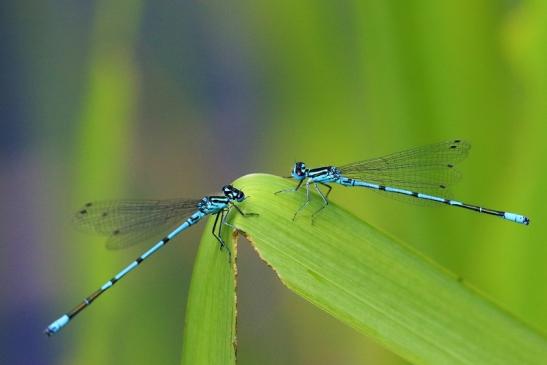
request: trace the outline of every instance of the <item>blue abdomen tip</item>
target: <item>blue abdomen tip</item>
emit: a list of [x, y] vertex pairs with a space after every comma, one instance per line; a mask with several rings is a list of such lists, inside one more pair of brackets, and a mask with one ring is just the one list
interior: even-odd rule
[[66, 314], [61, 317], [49, 325], [45, 331], [44, 332], [49, 336], [50, 336], [55, 333], [56, 333], [69, 322], [70, 318]]
[[528, 225], [530, 222], [529, 218], [522, 215], [517, 214], [513, 213], [506, 212], [505, 214], [504, 212], [504, 218], [511, 221], [522, 224]]

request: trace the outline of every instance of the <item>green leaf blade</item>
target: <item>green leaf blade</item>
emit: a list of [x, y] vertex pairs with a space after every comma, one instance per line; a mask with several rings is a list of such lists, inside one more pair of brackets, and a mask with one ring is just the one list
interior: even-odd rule
[[421, 255], [333, 204], [319, 214], [312, 226], [309, 215], [320, 207], [320, 197], [312, 195], [313, 203], [293, 222], [292, 215], [305, 200], [303, 192], [274, 195], [275, 191], [295, 187], [294, 181], [269, 175], [253, 174], [238, 179], [234, 184], [249, 196], [242, 207], [246, 211], [260, 213], [256, 220], [233, 214], [234, 223], [250, 240], [261, 258], [272, 267], [287, 287], [340, 320], [373, 338], [404, 358], [416, 364], [541, 364], [547, 359], [547, 342], [544, 337], [507, 313], [456, 277]]
[[194, 265], [188, 299], [183, 336], [183, 347], [181, 364], [185, 365], [204, 364], [235, 364], [236, 350], [236, 297], [235, 288], [236, 268], [234, 263], [237, 247], [230, 230], [226, 226], [222, 231], [222, 236], [224, 240], [231, 248], [233, 255], [231, 262], [228, 261], [228, 253], [226, 249], [220, 250], [219, 243], [211, 233], [215, 217], [210, 217], [204, 230]]

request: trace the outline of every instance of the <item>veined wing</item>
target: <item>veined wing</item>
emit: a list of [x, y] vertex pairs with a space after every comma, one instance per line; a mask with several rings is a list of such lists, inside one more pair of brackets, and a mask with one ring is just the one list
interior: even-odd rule
[[339, 167], [342, 174], [348, 177], [376, 184], [432, 194], [439, 194], [446, 196], [448, 187], [458, 181], [461, 175], [455, 168], [456, 164], [466, 158], [470, 148], [470, 144], [462, 140], [451, 140], [435, 144], [428, 145], [394, 153], [386, 156], [357, 162]]
[[171, 200], [118, 200], [91, 202], [86, 204], [75, 214], [74, 223], [84, 231], [108, 236], [106, 247], [110, 249], [118, 249], [128, 247], [165, 232], [171, 227], [182, 222], [197, 209], [198, 200], [182, 199], [173, 199]]

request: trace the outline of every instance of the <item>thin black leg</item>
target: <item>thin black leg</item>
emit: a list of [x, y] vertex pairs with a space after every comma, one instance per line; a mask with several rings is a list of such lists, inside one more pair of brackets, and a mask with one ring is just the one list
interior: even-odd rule
[[217, 233], [218, 235], [221, 239], [224, 242], [221, 235], [222, 231], [222, 224], [221, 224], [224, 219], [225, 211], [223, 210], [219, 212], [220, 214], [220, 216], [219, 221], [220, 219], [220, 224], [218, 226], [218, 231]]
[[330, 193], [332, 189], [333, 188], [329, 185], [325, 183], [321, 182], [318, 184], [320, 184], [327, 187], [328, 189], [327, 193], [325, 194], [325, 198], [328, 198], [328, 196]]
[[213, 236], [217, 239], [220, 244], [220, 248], [221, 250], [225, 245], [220, 235], [220, 229], [218, 236], [217, 233], [215, 231], [219, 219], [221, 215], [222, 213], [223, 215], [223, 211], [219, 211], [215, 216], [215, 219], [212, 231]]
[[217, 212], [217, 217], [220, 216], [220, 223], [218, 229], [218, 236], [217, 238], [221, 244], [221, 245], [220, 249], [225, 248], [228, 254], [228, 263], [232, 262], [231, 261], [231, 251], [229, 247], [225, 243], [223, 239], [222, 238], [222, 228], [225, 223], [225, 219], [228, 215], [229, 211], [229, 209], [227, 210], [223, 210], [218, 213]]

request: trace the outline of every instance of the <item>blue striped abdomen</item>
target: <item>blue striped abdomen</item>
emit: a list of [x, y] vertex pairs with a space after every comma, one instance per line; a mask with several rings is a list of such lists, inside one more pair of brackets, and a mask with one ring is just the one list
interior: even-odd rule
[[358, 186], [380, 191], [382, 191], [412, 197], [423, 200], [441, 203], [448, 205], [467, 209], [481, 213], [497, 216], [499, 217], [516, 223], [528, 225], [530, 221], [527, 217], [519, 214], [501, 211], [478, 206], [427, 194], [398, 188], [381, 185], [344, 177], [340, 177], [334, 182], [346, 186]]

